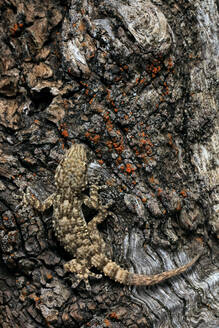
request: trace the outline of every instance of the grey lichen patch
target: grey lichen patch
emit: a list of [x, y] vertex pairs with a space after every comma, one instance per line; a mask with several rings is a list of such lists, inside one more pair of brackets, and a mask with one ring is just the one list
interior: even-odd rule
[[68, 288], [64, 285], [57, 279], [53, 278], [51, 282], [46, 284], [45, 288], [41, 288], [41, 290], [39, 298], [39, 302], [37, 303], [37, 307], [40, 312], [41, 312], [43, 317], [50, 323], [55, 323], [58, 321], [59, 313], [59, 309], [66, 303], [70, 296], [70, 292]]
[[[120, 56], [120, 61], [123, 62], [131, 57], [140, 56], [147, 58], [148, 54], [161, 55], [166, 54], [173, 43], [173, 33], [163, 13], [149, 1], [144, 1], [139, 0], [135, 1], [128, 1], [125, 3], [122, 1], [102, 1], [98, 6], [94, 6], [92, 1], [88, 1], [88, 5], [79, 4], [78, 1], [72, 1], [69, 17], [65, 19], [62, 32], [62, 51], [65, 65], [70, 74], [77, 76], [89, 77], [91, 73], [89, 64], [96, 56], [99, 60], [100, 75], [104, 63], [109, 57], [109, 66], [112, 62], [110, 59], [111, 55], [115, 54]], [[84, 15], [80, 12], [84, 10]], [[80, 6], [81, 11], [77, 10]]]
[[[131, 0], [125, 4], [121, 1], [116, 3], [115, 6], [124, 24], [132, 35], [136, 41], [141, 47], [143, 51], [159, 53], [166, 53], [171, 45], [173, 41], [172, 39], [173, 33], [168, 23], [166, 18], [162, 12], [155, 6], [149, 1], [145, 1], [139, 0], [135, 1]], [[109, 2], [107, 1], [107, 2], [109, 6]]]

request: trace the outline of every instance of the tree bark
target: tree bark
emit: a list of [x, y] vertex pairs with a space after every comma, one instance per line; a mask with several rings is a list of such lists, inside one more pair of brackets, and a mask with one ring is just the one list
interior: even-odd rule
[[[219, 226], [217, 198], [218, 174], [217, 160], [218, 148], [218, 78], [219, 74], [218, 11], [218, 0], [150, 0], [92, 0], [46, 1], [0, 0], [1, 15], [0, 28], [1, 57], [0, 62], [0, 294], [0, 324], [3, 328], [16, 327], [130, 327], [218, 327], [218, 251]], [[99, 193], [102, 203], [114, 202], [110, 209], [113, 213], [99, 228], [114, 261], [133, 272], [151, 274], [169, 270], [185, 264], [200, 251], [204, 254], [188, 272], [149, 288], [122, 286], [106, 277], [91, 281], [91, 292], [87, 292], [83, 283], [73, 290], [62, 265], [70, 258], [56, 239], [51, 224], [53, 209], [41, 214], [21, 202], [27, 185], [41, 201], [54, 191], [54, 172], [66, 149], [74, 142], [84, 143], [90, 148], [96, 161], [92, 172], [99, 177], [99, 183], [106, 187]], [[86, 220], [90, 220], [93, 214], [86, 208], [84, 214]]]

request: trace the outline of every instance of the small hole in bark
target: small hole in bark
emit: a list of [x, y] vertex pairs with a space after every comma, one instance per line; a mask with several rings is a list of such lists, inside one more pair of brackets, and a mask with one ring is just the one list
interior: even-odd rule
[[97, 215], [98, 211], [94, 209], [89, 208], [83, 204], [82, 205], [82, 211], [85, 219], [87, 223], [88, 223]]
[[34, 106], [34, 110], [41, 111], [45, 109], [49, 106], [52, 101], [54, 97], [51, 93], [49, 88], [43, 88], [38, 92], [34, 92], [31, 97], [32, 101], [32, 105]]

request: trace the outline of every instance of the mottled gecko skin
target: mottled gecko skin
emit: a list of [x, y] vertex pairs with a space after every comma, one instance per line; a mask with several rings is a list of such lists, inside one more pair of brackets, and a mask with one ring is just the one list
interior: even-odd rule
[[[25, 200], [38, 210], [43, 211], [53, 205], [54, 214], [53, 223], [56, 236], [67, 252], [75, 258], [68, 262], [64, 265], [64, 269], [75, 274], [77, 281], [73, 286], [75, 288], [82, 279], [85, 283], [88, 290], [90, 287], [88, 279], [89, 275], [100, 279], [101, 275], [90, 272], [90, 267], [95, 267], [112, 279], [124, 285], [140, 285], [144, 286], [156, 284], [160, 282], [183, 272], [193, 265], [199, 257], [199, 255], [194, 258], [191, 262], [179, 268], [153, 275], [140, 275], [132, 273], [122, 268], [114, 262], [107, 258], [106, 253], [106, 245], [97, 228], [97, 224], [101, 223], [111, 213], [106, 209], [110, 206], [103, 206], [99, 201], [97, 185], [90, 185], [89, 197], [83, 192], [88, 185], [87, 176], [87, 167], [88, 163], [87, 154], [87, 148], [81, 144], [75, 144], [67, 151], [65, 156], [56, 169], [55, 180], [56, 192], [53, 194], [42, 203], [34, 197], [28, 189]], [[87, 224], [82, 211], [82, 204], [97, 210], [98, 214]]]

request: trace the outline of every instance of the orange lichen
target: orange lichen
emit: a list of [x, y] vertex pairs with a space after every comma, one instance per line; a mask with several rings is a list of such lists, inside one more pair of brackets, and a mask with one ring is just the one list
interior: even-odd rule
[[152, 64], [151, 65], [147, 65], [146, 67], [146, 71], [149, 73], [151, 73], [152, 78], [155, 78], [157, 74], [161, 71], [161, 66], [157, 64], [161, 63], [157, 60], [154, 60]]
[[173, 66], [173, 64], [171, 56], [168, 60], [168, 72]]
[[169, 89], [166, 82], [164, 82], [164, 84], [165, 92], [163, 92], [163, 96], [170, 94], [169, 93]]
[[95, 143], [99, 142], [100, 138], [100, 135], [95, 135], [92, 139], [93, 142]]
[[179, 200], [177, 203], [176, 210], [179, 211], [181, 210], [182, 206], [181, 207], [181, 202]]
[[139, 83], [142, 84], [147, 80], [144, 78], [142, 79], [141, 79]]
[[10, 30], [12, 36], [13, 36], [23, 28], [23, 23], [15, 23], [14, 25]]
[[54, 277], [49, 273], [48, 272], [46, 276], [48, 280], [50, 280]]
[[126, 165], [126, 172], [130, 174], [132, 172], [131, 165], [132, 164], [128, 163]]
[[88, 88], [88, 84], [83, 82], [84, 81], [80, 81], [80, 84], [85, 87]]
[[85, 133], [85, 137], [89, 138], [90, 134], [88, 131]]
[[118, 320], [119, 319], [116, 313], [117, 312], [113, 312], [109, 314], [109, 317], [113, 319]]
[[104, 119], [106, 122], [109, 118], [109, 112], [106, 112], [103, 117], [104, 117]]
[[151, 184], [155, 184], [156, 182], [155, 183], [155, 178], [153, 176], [148, 179]]
[[115, 103], [111, 97], [111, 94], [109, 89], [106, 89], [107, 93], [106, 98], [108, 102], [113, 106], [111, 107], [115, 107], [114, 110], [116, 113], [118, 110], [118, 108], [117, 108]]
[[201, 237], [196, 237], [195, 240], [201, 244], [203, 244], [203, 238]]
[[95, 135], [93, 131], [92, 133], [88, 131], [85, 133], [85, 137], [89, 139], [91, 141], [95, 143], [98, 143], [100, 139], [100, 135], [96, 134]]
[[104, 323], [106, 327], [110, 327], [111, 325], [109, 320], [105, 318], [104, 321]]
[[108, 119], [106, 123], [106, 127], [108, 132], [110, 133], [113, 129], [113, 125], [111, 121], [111, 120]]
[[187, 197], [187, 192], [185, 190], [181, 190], [183, 191], [180, 191], [180, 193], [184, 198]]
[[36, 296], [34, 299], [35, 302], [38, 303], [40, 302], [40, 298]]
[[68, 131], [66, 129], [61, 132], [62, 136], [66, 138], [67, 137], [69, 136]]
[[123, 138], [120, 142], [120, 144], [116, 143], [113, 144], [115, 149], [118, 154], [121, 154], [124, 150], [125, 148], [123, 142]]
[[116, 160], [116, 165], [119, 166], [117, 165], [121, 164], [122, 160], [121, 156], [119, 156]]
[[31, 295], [30, 293], [29, 298], [33, 300], [37, 303], [41, 302], [40, 301], [40, 297], [39, 297], [34, 293], [32, 294]]
[[146, 139], [146, 143], [150, 146], [153, 147], [153, 144], [150, 139]]
[[111, 104], [113, 107], [117, 107], [116, 106], [113, 100], [111, 100]]
[[85, 30], [85, 26], [83, 22], [81, 20], [78, 27], [78, 28], [80, 32], [86, 31]]
[[109, 149], [112, 149], [112, 141], [107, 140], [105, 143]]
[[172, 136], [169, 132], [167, 135], [167, 136], [169, 140], [168, 142], [171, 147], [173, 144]]
[[160, 196], [162, 194], [163, 190], [160, 188], [158, 188], [157, 191], [157, 196]]
[[113, 178], [109, 178], [111, 179], [106, 180], [106, 184], [109, 186], [115, 186], [116, 184], [116, 180]]
[[145, 139], [140, 139], [140, 143], [141, 145], [145, 145], [147, 143]]
[[130, 174], [134, 172], [135, 171], [135, 167], [134, 169], [130, 163], [126, 163], [126, 169], [125, 169], [128, 174]]
[[94, 94], [94, 96], [90, 99], [89, 104], [91, 105], [94, 100], [96, 96], [96, 94]]

